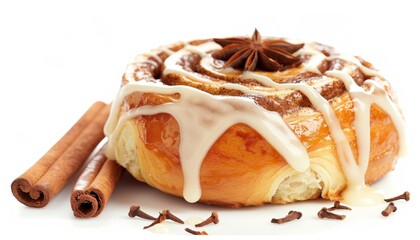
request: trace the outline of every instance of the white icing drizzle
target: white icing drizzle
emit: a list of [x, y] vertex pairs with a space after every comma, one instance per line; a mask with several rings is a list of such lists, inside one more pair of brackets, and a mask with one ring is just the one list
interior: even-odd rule
[[375, 81], [367, 80], [364, 82], [370, 87], [369, 91], [366, 91], [355, 83], [354, 79], [346, 72], [336, 71], [327, 71], [325, 74], [342, 80], [352, 98], [355, 117], [354, 124], [356, 135], [358, 150], [358, 164], [354, 159], [351, 161], [341, 161], [342, 166], [348, 181], [348, 187], [343, 194], [344, 200], [355, 205], [372, 204], [383, 201], [383, 197], [380, 193], [365, 185], [364, 177], [368, 167], [370, 151], [370, 114], [372, 104], [376, 104], [391, 117], [391, 119], [399, 134], [399, 155], [405, 155], [406, 151], [405, 133], [404, 122], [395, 104], [391, 100], [383, 89]]
[[[366, 130], [370, 129], [370, 108], [372, 104], [376, 104], [391, 117], [392, 121], [396, 128], [399, 134], [399, 155], [403, 156], [407, 153], [406, 134], [404, 125], [404, 121], [396, 105], [389, 97], [385, 90], [376, 82], [372, 80], [366, 80], [365, 83], [370, 87], [369, 91], [365, 91], [362, 87], [358, 86], [349, 74], [341, 71], [334, 70], [332, 71], [327, 71], [325, 74], [342, 80], [353, 99], [353, 104], [354, 104], [356, 118], [355, 123], [358, 127], [355, 127], [358, 132], [367, 132], [362, 129]], [[357, 115], [366, 115], [358, 119]], [[368, 140], [371, 138], [366, 136]], [[364, 119], [364, 122], [361, 120]]]
[[[217, 139], [231, 126], [238, 123], [245, 123], [261, 134], [286, 160], [291, 167], [298, 171], [305, 171], [309, 166], [309, 160], [306, 149], [294, 133], [283, 120], [279, 114], [268, 111], [256, 105], [252, 100], [240, 97], [222, 96], [215, 96], [188, 86], [168, 86], [161, 83], [151, 83], [143, 81], [135, 81], [129, 77], [132, 75], [127, 73], [129, 83], [121, 87], [119, 94], [113, 104], [109, 118], [105, 126], [105, 134], [109, 137], [108, 157], [114, 157], [113, 148], [114, 141], [124, 122], [137, 116], [164, 113], [171, 114], [177, 121], [179, 125], [181, 142], [179, 151], [184, 179], [184, 198], [190, 202], [198, 201], [201, 195], [201, 191], [199, 175], [201, 165], [208, 151]], [[399, 155], [404, 154], [406, 150], [404, 125], [402, 117], [396, 105], [388, 96], [383, 87], [373, 80], [364, 81], [371, 89], [366, 90], [356, 84], [353, 78], [347, 72], [334, 70], [326, 72], [326, 75], [342, 80], [353, 101], [355, 117], [354, 126], [357, 138], [358, 156], [353, 156], [352, 150], [336, 115], [329, 103], [314, 87], [303, 83], [293, 83], [281, 84], [277, 83], [270, 78], [253, 72], [244, 72], [239, 78], [256, 80], [264, 86], [271, 87], [278, 90], [296, 90], [305, 95], [311, 102], [315, 109], [321, 113], [329, 128], [331, 136], [335, 143], [339, 159], [343, 167], [343, 171], [348, 181], [348, 186], [344, 194], [345, 199], [354, 204], [362, 203], [369, 204], [383, 199], [382, 195], [375, 190], [365, 185], [364, 177], [369, 163], [370, 145], [370, 109], [372, 104], [376, 104], [390, 116], [399, 134]], [[191, 52], [199, 54], [202, 58], [200, 63], [211, 67], [212, 62], [207, 53], [221, 47], [212, 41], [196, 46], [185, 44], [184, 48], [176, 52], [166, 48], [160, 50], [170, 55], [164, 62], [155, 54], [149, 54], [158, 62], [164, 64], [163, 75], [172, 74], [178, 74], [185, 78], [200, 82], [207, 83], [212, 81], [201, 75], [184, 70], [178, 63], [181, 57]], [[311, 55], [311, 59], [303, 64], [303, 70], [321, 74], [318, 67], [323, 61], [339, 58], [357, 65], [365, 75], [381, 77], [378, 72], [362, 65], [358, 59], [342, 55], [327, 57], [314, 47], [312, 42], [293, 54], [297, 56], [304, 55]], [[118, 116], [120, 107], [125, 97], [136, 92], [151, 92], [159, 94], [180, 94], [180, 98], [176, 101], [156, 106], [144, 106], [130, 110]], [[222, 83], [220, 87], [241, 91], [245, 94], [266, 95], [270, 93], [250, 89], [243, 85], [232, 83]], [[129, 73], [135, 69], [128, 68]], [[141, 61], [146, 62], [146, 58]]]
[[148, 56], [146, 56], [142, 54], [141, 55], [137, 55], [135, 59], [135, 62], [140, 63], [148, 63], [154, 66], [155, 67], [159, 66], [157, 65], [159, 64], [155, 61], [148, 59]]
[[166, 54], [171, 55], [175, 53], [175, 51], [173, 51], [167, 47], [163, 46], [158, 49], [159, 50], [166, 53]]
[[[144, 106], [127, 111], [117, 120], [118, 116], [113, 114], [116, 109], [111, 109], [111, 117], [106, 126], [107, 135], [112, 132], [109, 136], [109, 145], [115, 144], [113, 136], [118, 133], [124, 122], [134, 117], [142, 115], [152, 115], [160, 113], [167, 113], [171, 115], [177, 120], [180, 130], [180, 145], [179, 150], [181, 163], [184, 176], [184, 198], [190, 202], [197, 202], [201, 195], [201, 191], [199, 174], [201, 165], [208, 151], [217, 139], [230, 127], [238, 123], [245, 123], [257, 131], [284, 157], [288, 164], [298, 171], [305, 171], [309, 166], [309, 158], [305, 148], [298, 138], [290, 129], [279, 114], [265, 110], [249, 99], [237, 97], [215, 96], [188, 86], [153, 86], [143, 81], [131, 82], [123, 86], [115, 106], [119, 106], [121, 99], [134, 92], [152, 92], [160, 94], [169, 94], [180, 93], [180, 100], [156, 106]], [[107, 152], [111, 157], [114, 153]]]
[[[388, 96], [383, 88], [373, 80], [366, 80], [365, 83], [371, 86], [371, 91], [367, 92], [357, 85], [352, 77], [344, 71], [327, 71], [325, 74], [342, 80], [351, 96], [354, 105], [355, 119], [354, 126], [357, 138], [358, 154], [357, 159], [353, 154], [349, 142], [346, 137], [338, 119], [334, 111], [326, 100], [312, 87], [308, 85], [299, 83], [295, 84], [278, 84], [268, 77], [251, 72], [245, 72], [241, 77], [245, 79], [254, 79], [264, 85], [279, 89], [293, 89], [299, 91], [309, 98], [315, 109], [321, 112], [329, 127], [331, 136], [336, 144], [337, 152], [344, 173], [348, 181], [348, 185], [343, 195], [347, 201], [355, 205], [374, 204], [383, 199], [377, 191], [365, 185], [365, 174], [369, 163], [370, 147], [370, 108], [372, 104], [376, 104], [390, 116], [399, 134], [399, 155], [404, 155], [406, 150], [404, 121], [395, 104]], [[372, 76], [380, 76], [376, 71], [369, 69], [369, 71], [361, 69], [363, 72]], [[352, 195], [365, 196], [356, 198]]]
[[198, 76], [195, 74], [191, 72], [185, 71], [181, 66], [177, 64], [178, 60], [184, 55], [189, 53], [191, 52], [187, 51], [184, 47], [184, 49], [180, 50], [174, 54], [168, 57], [165, 61], [165, 69], [164, 69], [162, 74], [164, 75], [173, 74], [179, 74], [182, 76], [189, 78], [194, 79], [197, 81], [205, 83], [209, 83], [212, 81], [211, 80], [204, 77]]
[[156, 62], [152, 60], [147, 59], [141, 62], [146, 63], [148, 63], [154, 66], [155, 67], [159, 66], [158, 65], [158, 63], [156, 63]]
[[313, 47], [314, 46], [312, 45], [316, 43], [308, 43], [303, 46], [304, 47], [300, 49], [293, 54], [295, 56], [307, 55], [311, 55], [312, 56], [310, 60], [309, 61], [302, 64], [303, 68], [304, 71], [313, 72], [319, 74], [321, 74], [320, 69], [319, 71], [318, 67], [325, 59], [325, 55], [320, 52]]
[[382, 77], [379, 73], [379, 72], [373, 69], [371, 69], [361, 64], [361, 62], [356, 58], [355, 57], [342, 54], [341, 54], [337, 56], [326, 57], [327, 60], [338, 59], [336, 58], [341, 59], [352, 63], [359, 67], [359, 68], [363, 73], [364, 74], [368, 76], [373, 76]]
[[153, 52], [148, 52], [150, 53], [146, 53], [143, 55], [148, 56], [154, 59], [159, 63], [163, 63], [163, 60], [162, 59], [157, 53]]
[[320, 95], [316, 89], [308, 85], [301, 83], [297, 83], [279, 84], [275, 82], [267, 76], [260, 75], [253, 72], [245, 72], [241, 77], [245, 79], [251, 78], [256, 80], [263, 85], [272, 87], [281, 90], [287, 89], [291, 89], [299, 91], [307, 97], [310, 101], [316, 110], [318, 110], [323, 116], [329, 128], [331, 136], [333, 139], [337, 149], [337, 153], [342, 163], [349, 163], [347, 167], [344, 167], [344, 170], [347, 177], [351, 178], [360, 179], [360, 176], [351, 176], [359, 173], [356, 166], [351, 163], [355, 163], [351, 148], [338, 119], [334, 111], [327, 100]]

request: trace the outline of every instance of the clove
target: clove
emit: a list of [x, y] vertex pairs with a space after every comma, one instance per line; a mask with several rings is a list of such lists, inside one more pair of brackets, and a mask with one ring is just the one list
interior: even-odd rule
[[146, 229], [151, 227], [159, 223], [161, 223], [166, 220], [166, 215], [165, 215], [161, 213], [160, 212], [158, 218], [157, 218], [149, 225], [144, 227], [143, 229]]
[[341, 205], [340, 201], [335, 201], [334, 204], [334, 206], [327, 209], [328, 211], [332, 211], [337, 209], [352, 210], [350, 207], [343, 205]]
[[327, 208], [325, 207], [323, 207], [318, 213], [318, 217], [322, 219], [325, 218], [340, 220], [344, 220], [346, 216], [347, 215], [342, 215], [336, 214], [329, 212]]
[[130, 217], [135, 217], [135, 216], [146, 219], [152, 220], [156, 220], [156, 218], [146, 213], [141, 210], [140, 211], [140, 206], [136, 205], [132, 205], [134, 206], [131, 206], [128, 215]]
[[215, 211], [213, 211], [210, 217], [205, 220], [202, 222], [195, 225], [195, 227], [201, 227], [212, 223], [217, 224], [219, 223], [218, 213]]
[[286, 217], [275, 219], [277, 218], [274, 218], [270, 221], [273, 223], [281, 224], [284, 223], [294, 220], [299, 219], [302, 217], [302, 213], [297, 211], [289, 211], [288, 215], [284, 216]]
[[381, 213], [383, 216], [388, 217], [391, 213], [396, 211], [397, 209], [393, 202], [390, 202], [388, 205]]
[[411, 200], [410, 199], [410, 193], [407, 191], [406, 191], [402, 194], [392, 198], [384, 199], [385, 202], [391, 202], [396, 200], [403, 199], [407, 201]]
[[163, 210], [162, 213], [166, 218], [167, 219], [169, 219], [175, 222], [182, 224], [184, 224], [184, 221], [179, 218], [171, 213], [169, 210]]
[[194, 235], [209, 235], [204, 231], [195, 231], [189, 228], [185, 228], [185, 231]]

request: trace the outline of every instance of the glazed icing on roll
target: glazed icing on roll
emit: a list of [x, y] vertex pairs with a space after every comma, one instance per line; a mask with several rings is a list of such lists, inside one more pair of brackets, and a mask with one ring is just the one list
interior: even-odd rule
[[[369, 163], [371, 148], [370, 123], [371, 109], [373, 104], [389, 115], [398, 134], [399, 147], [398, 154], [403, 155], [406, 151], [404, 123], [400, 111], [391, 97], [388, 84], [379, 73], [363, 60], [337, 53], [326, 46], [317, 43], [291, 44], [282, 39], [262, 39], [256, 30], [252, 39], [246, 38], [235, 38], [207, 40], [159, 48], [151, 53], [137, 56], [136, 63], [129, 66], [124, 76], [125, 81], [113, 103], [110, 116], [105, 127], [105, 133], [109, 139], [107, 154], [109, 158], [117, 158], [115, 150], [121, 130], [126, 122], [141, 116], [150, 116], [163, 113], [170, 114], [178, 123], [180, 136], [179, 153], [183, 176], [183, 197], [190, 202], [199, 201], [201, 196], [200, 169], [205, 158], [211, 148], [222, 135], [232, 126], [239, 123], [246, 124], [257, 132], [284, 158], [288, 165], [296, 171], [305, 174], [310, 172], [311, 160], [306, 147], [295, 132], [281, 116], [288, 114], [287, 107], [293, 108], [287, 103], [286, 110], [277, 110], [269, 104], [265, 105], [261, 98], [282, 98], [284, 94], [291, 96], [304, 103], [308, 100], [310, 106], [321, 114], [327, 126], [347, 183], [345, 192], [341, 194], [344, 199], [354, 204], [369, 204], [384, 198], [365, 185], [365, 177]], [[354, 112], [354, 120], [353, 125], [356, 138], [356, 151], [349, 140], [347, 131], [342, 126], [336, 110], [330, 105], [333, 98], [330, 87], [336, 84], [343, 84], [350, 96]], [[171, 101], [159, 104], [145, 104], [133, 107], [126, 104], [126, 99], [134, 94], [151, 94], [171, 96]], [[290, 74], [294, 76], [298, 75], [302, 80], [286, 77]]]
[[[213, 96], [209, 94], [190, 87], [182, 86], [161, 86], [157, 87], [146, 83], [138, 82], [131, 82], [122, 87], [121, 93], [122, 97], [134, 92], [151, 92], [163, 94], [171, 94], [178, 93], [182, 95], [177, 101], [156, 106], [144, 106], [129, 111], [120, 116], [119, 122], [115, 125], [115, 120], [110, 124], [114, 125], [113, 131], [118, 131], [122, 123], [131, 118], [141, 115], [152, 115], [160, 113], [169, 113], [176, 119], [179, 125], [182, 140], [180, 146], [180, 156], [183, 168], [184, 178], [184, 196], [187, 201], [194, 202], [199, 200], [201, 193], [199, 182], [199, 173], [202, 161], [210, 148], [214, 143], [228, 128], [236, 123], [246, 123], [260, 133], [271, 145], [275, 146], [276, 150], [281, 153], [292, 167], [299, 171], [303, 171], [307, 169], [309, 165], [309, 158], [304, 147], [300, 141], [278, 114], [262, 109], [249, 99], [244, 98]], [[110, 144], [113, 144], [114, 139], [110, 136]]]

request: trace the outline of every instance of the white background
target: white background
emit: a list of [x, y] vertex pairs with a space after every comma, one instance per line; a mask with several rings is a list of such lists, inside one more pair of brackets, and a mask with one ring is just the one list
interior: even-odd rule
[[[197, 216], [205, 218], [216, 209], [221, 217], [221, 224], [205, 227], [206, 232], [213, 235], [254, 234], [275, 237], [318, 238], [347, 236], [384, 238], [405, 233], [417, 234], [419, 206], [418, 173], [419, 163], [416, 138], [420, 134], [418, 124], [419, 84], [419, 16], [413, 1], [240, 1], [215, 0], [209, 1], [149, 1], [1, 1], [0, 6], [0, 146], [1, 153], [0, 182], [0, 204], [1, 234], [17, 234], [21, 237], [31, 236], [35, 238], [60, 239], [118, 236], [143, 239], [143, 235], [168, 238], [166, 234], [155, 234], [141, 229], [150, 222], [126, 217], [130, 204], [139, 204], [151, 214], [168, 208], [183, 218]], [[389, 197], [409, 189], [412, 195], [411, 202], [397, 202], [398, 211], [386, 219], [379, 214], [384, 206], [353, 209], [343, 222], [317, 220], [316, 211], [331, 203], [319, 201], [287, 205], [258, 207], [233, 210], [186, 203], [181, 199], [170, 197], [135, 181], [128, 174], [124, 176], [105, 211], [96, 219], [75, 219], [70, 209], [69, 198], [74, 180], [43, 209], [30, 209], [16, 201], [10, 192], [10, 183], [29, 167], [56, 142], [95, 100], [110, 102], [116, 94], [126, 65], [138, 54], [166, 44], [184, 40], [252, 34], [255, 27], [265, 36], [280, 36], [330, 44], [343, 51], [364, 57], [380, 69], [396, 90], [407, 121], [410, 155], [399, 161], [395, 170], [375, 186], [383, 190]], [[291, 209], [303, 211], [304, 216], [301, 220], [282, 225], [270, 224], [271, 218], [284, 216]], [[183, 230], [184, 226], [169, 224], [172, 234], [186, 234]]]

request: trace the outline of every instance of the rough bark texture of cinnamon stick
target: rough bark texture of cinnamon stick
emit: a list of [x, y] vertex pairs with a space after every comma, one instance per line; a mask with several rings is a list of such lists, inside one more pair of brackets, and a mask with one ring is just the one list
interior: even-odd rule
[[109, 113], [109, 106], [101, 102], [97, 102], [91, 106], [88, 110], [72, 128], [39, 160], [30, 168], [19, 177], [12, 182], [11, 187], [12, 192], [16, 199], [25, 205], [32, 207], [44, 207], [65, 185], [77, 171], [97, 145], [104, 137], [103, 128]]
[[74, 216], [82, 218], [95, 217], [99, 215], [103, 211], [123, 172], [123, 169], [116, 161], [107, 159], [104, 153], [104, 147], [94, 155], [81, 175], [76, 183], [71, 196], [70, 201]]

